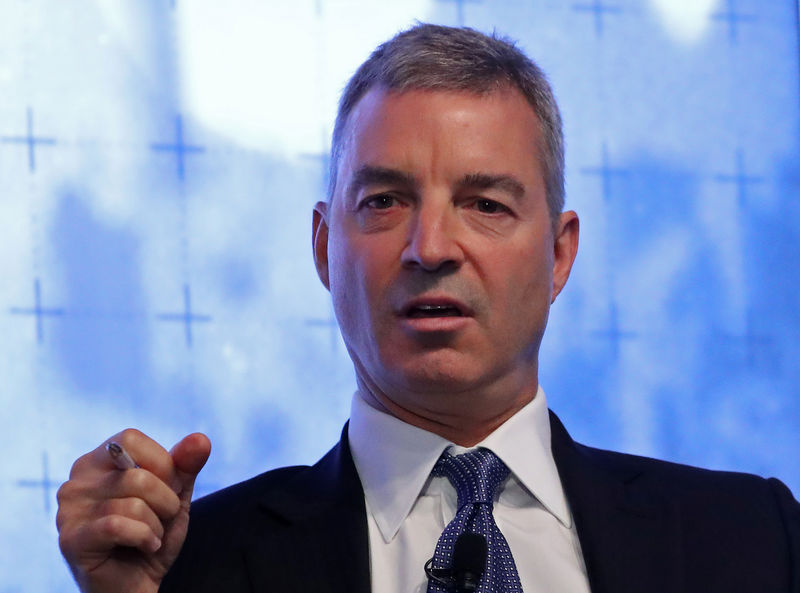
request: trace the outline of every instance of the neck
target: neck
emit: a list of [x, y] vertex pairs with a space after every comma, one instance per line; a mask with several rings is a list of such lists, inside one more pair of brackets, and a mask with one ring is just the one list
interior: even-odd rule
[[[437, 394], [437, 403], [444, 402], [444, 406], [428, 406], [412, 407], [398, 402], [413, 401], [414, 398], [391, 397], [369, 380], [357, 372], [357, 382], [361, 396], [367, 404], [402, 421], [445, 438], [451, 442], [464, 447], [471, 447], [482, 441], [535, 397], [538, 389], [538, 382], [536, 381], [516, 391], [516, 396], [511, 398], [495, 398], [463, 392], [456, 394]], [[494, 402], [504, 402], [503, 406]]]

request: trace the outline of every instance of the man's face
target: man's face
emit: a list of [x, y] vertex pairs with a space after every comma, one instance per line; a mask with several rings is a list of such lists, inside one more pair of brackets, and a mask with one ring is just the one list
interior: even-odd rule
[[561, 235], [565, 219], [574, 220], [571, 252], [558, 251], [546, 203], [545, 184], [538, 158], [541, 135], [536, 114], [517, 90], [501, 90], [485, 96], [456, 92], [410, 90], [399, 94], [374, 88], [358, 102], [348, 121], [336, 192], [331, 204], [319, 203], [315, 215], [315, 257], [321, 280], [330, 290], [342, 334], [361, 380], [373, 391], [406, 409], [435, 408], [438, 394], [471, 393], [489, 389], [536, 390], [538, 351], [552, 300], [567, 278], [577, 242], [577, 221], [572, 213], [563, 214], [555, 236]]

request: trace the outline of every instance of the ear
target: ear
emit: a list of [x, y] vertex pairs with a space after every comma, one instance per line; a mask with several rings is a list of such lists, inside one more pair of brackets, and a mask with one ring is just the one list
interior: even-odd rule
[[314, 259], [317, 272], [320, 279], [326, 289], [330, 289], [329, 279], [328, 258], [328, 237], [329, 233], [328, 220], [328, 202], [320, 201], [315, 204], [313, 213], [312, 230], [312, 243]]
[[570, 274], [573, 263], [577, 253], [579, 238], [579, 220], [577, 214], [573, 211], [568, 211], [561, 214], [555, 230], [554, 242], [553, 287], [551, 301], [551, 305], [565, 285]]

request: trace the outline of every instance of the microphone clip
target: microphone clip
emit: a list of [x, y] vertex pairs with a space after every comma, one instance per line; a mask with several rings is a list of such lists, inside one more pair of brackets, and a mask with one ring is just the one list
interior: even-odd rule
[[446, 590], [458, 593], [474, 593], [477, 589], [484, 572], [487, 556], [487, 546], [485, 538], [481, 535], [476, 533], [464, 532], [455, 541], [452, 565], [450, 568], [433, 568], [434, 557], [425, 562], [424, 570], [429, 580], [438, 584]]
[[448, 590], [455, 586], [455, 579], [452, 574], [452, 570], [448, 568], [433, 568], [434, 558], [430, 558], [424, 565], [424, 569], [428, 579], [439, 584], [441, 586]]

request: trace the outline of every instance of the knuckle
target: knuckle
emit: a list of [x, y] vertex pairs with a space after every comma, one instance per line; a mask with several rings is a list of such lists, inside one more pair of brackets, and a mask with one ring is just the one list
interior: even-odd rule
[[141, 516], [145, 515], [149, 507], [141, 498], [134, 497], [127, 500], [127, 503], [129, 511], [133, 516]]
[[[59, 508], [56, 514], [55, 521], [57, 531], [61, 534], [64, 525], [66, 521], [66, 515], [63, 509], [59, 507]], [[61, 536], [58, 538], [61, 539]]]
[[73, 489], [74, 489], [72, 484], [69, 480], [60, 485], [56, 493], [56, 499], [58, 504], [61, 505], [63, 504], [71, 498]]
[[137, 429], [133, 428], [127, 428], [120, 432], [118, 438], [123, 446], [130, 446], [134, 443], [140, 440], [144, 437], [143, 433]]
[[186, 507], [187, 513], [190, 501], [183, 502], [178, 496], [171, 492], [171, 495], [169, 499], [169, 503], [168, 512], [171, 517], [173, 517]]
[[73, 555], [74, 542], [73, 540], [74, 538], [64, 532], [59, 532], [58, 542], [59, 548], [63, 555], [68, 561]]
[[125, 514], [128, 516], [140, 519], [146, 518], [153, 513], [150, 507], [146, 501], [137, 497], [133, 497], [123, 501], [125, 509]]
[[118, 515], [112, 515], [103, 516], [99, 521], [98, 526], [101, 533], [104, 537], [114, 540], [124, 532], [124, 519]]
[[134, 492], [143, 492], [153, 487], [151, 475], [148, 471], [140, 468], [134, 468], [136, 469], [126, 470], [124, 478], [129, 488], [132, 488]]
[[73, 464], [70, 470], [69, 478], [72, 479], [78, 476], [86, 470], [86, 468], [90, 466], [91, 462], [91, 453], [87, 453], [78, 458]]
[[181, 502], [174, 494], [170, 493], [170, 495], [163, 500], [157, 511], [159, 517], [164, 520], [168, 520], [173, 518], [181, 511]]
[[57, 528], [60, 532], [66, 523], [76, 518], [80, 518], [86, 507], [86, 503], [89, 499], [79, 485], [72, 481], [67, 481], [62, 484], [56, 492], [57, 510], [55, 519]]
[[148, 507], [142, 499], [135, 497], [129, 497], [123, 499], [113, 498], [100, 501], [97, 507], [97, 515], [103, 517], [121, 516], [133, 518], [139, 518], [145, 515]]

